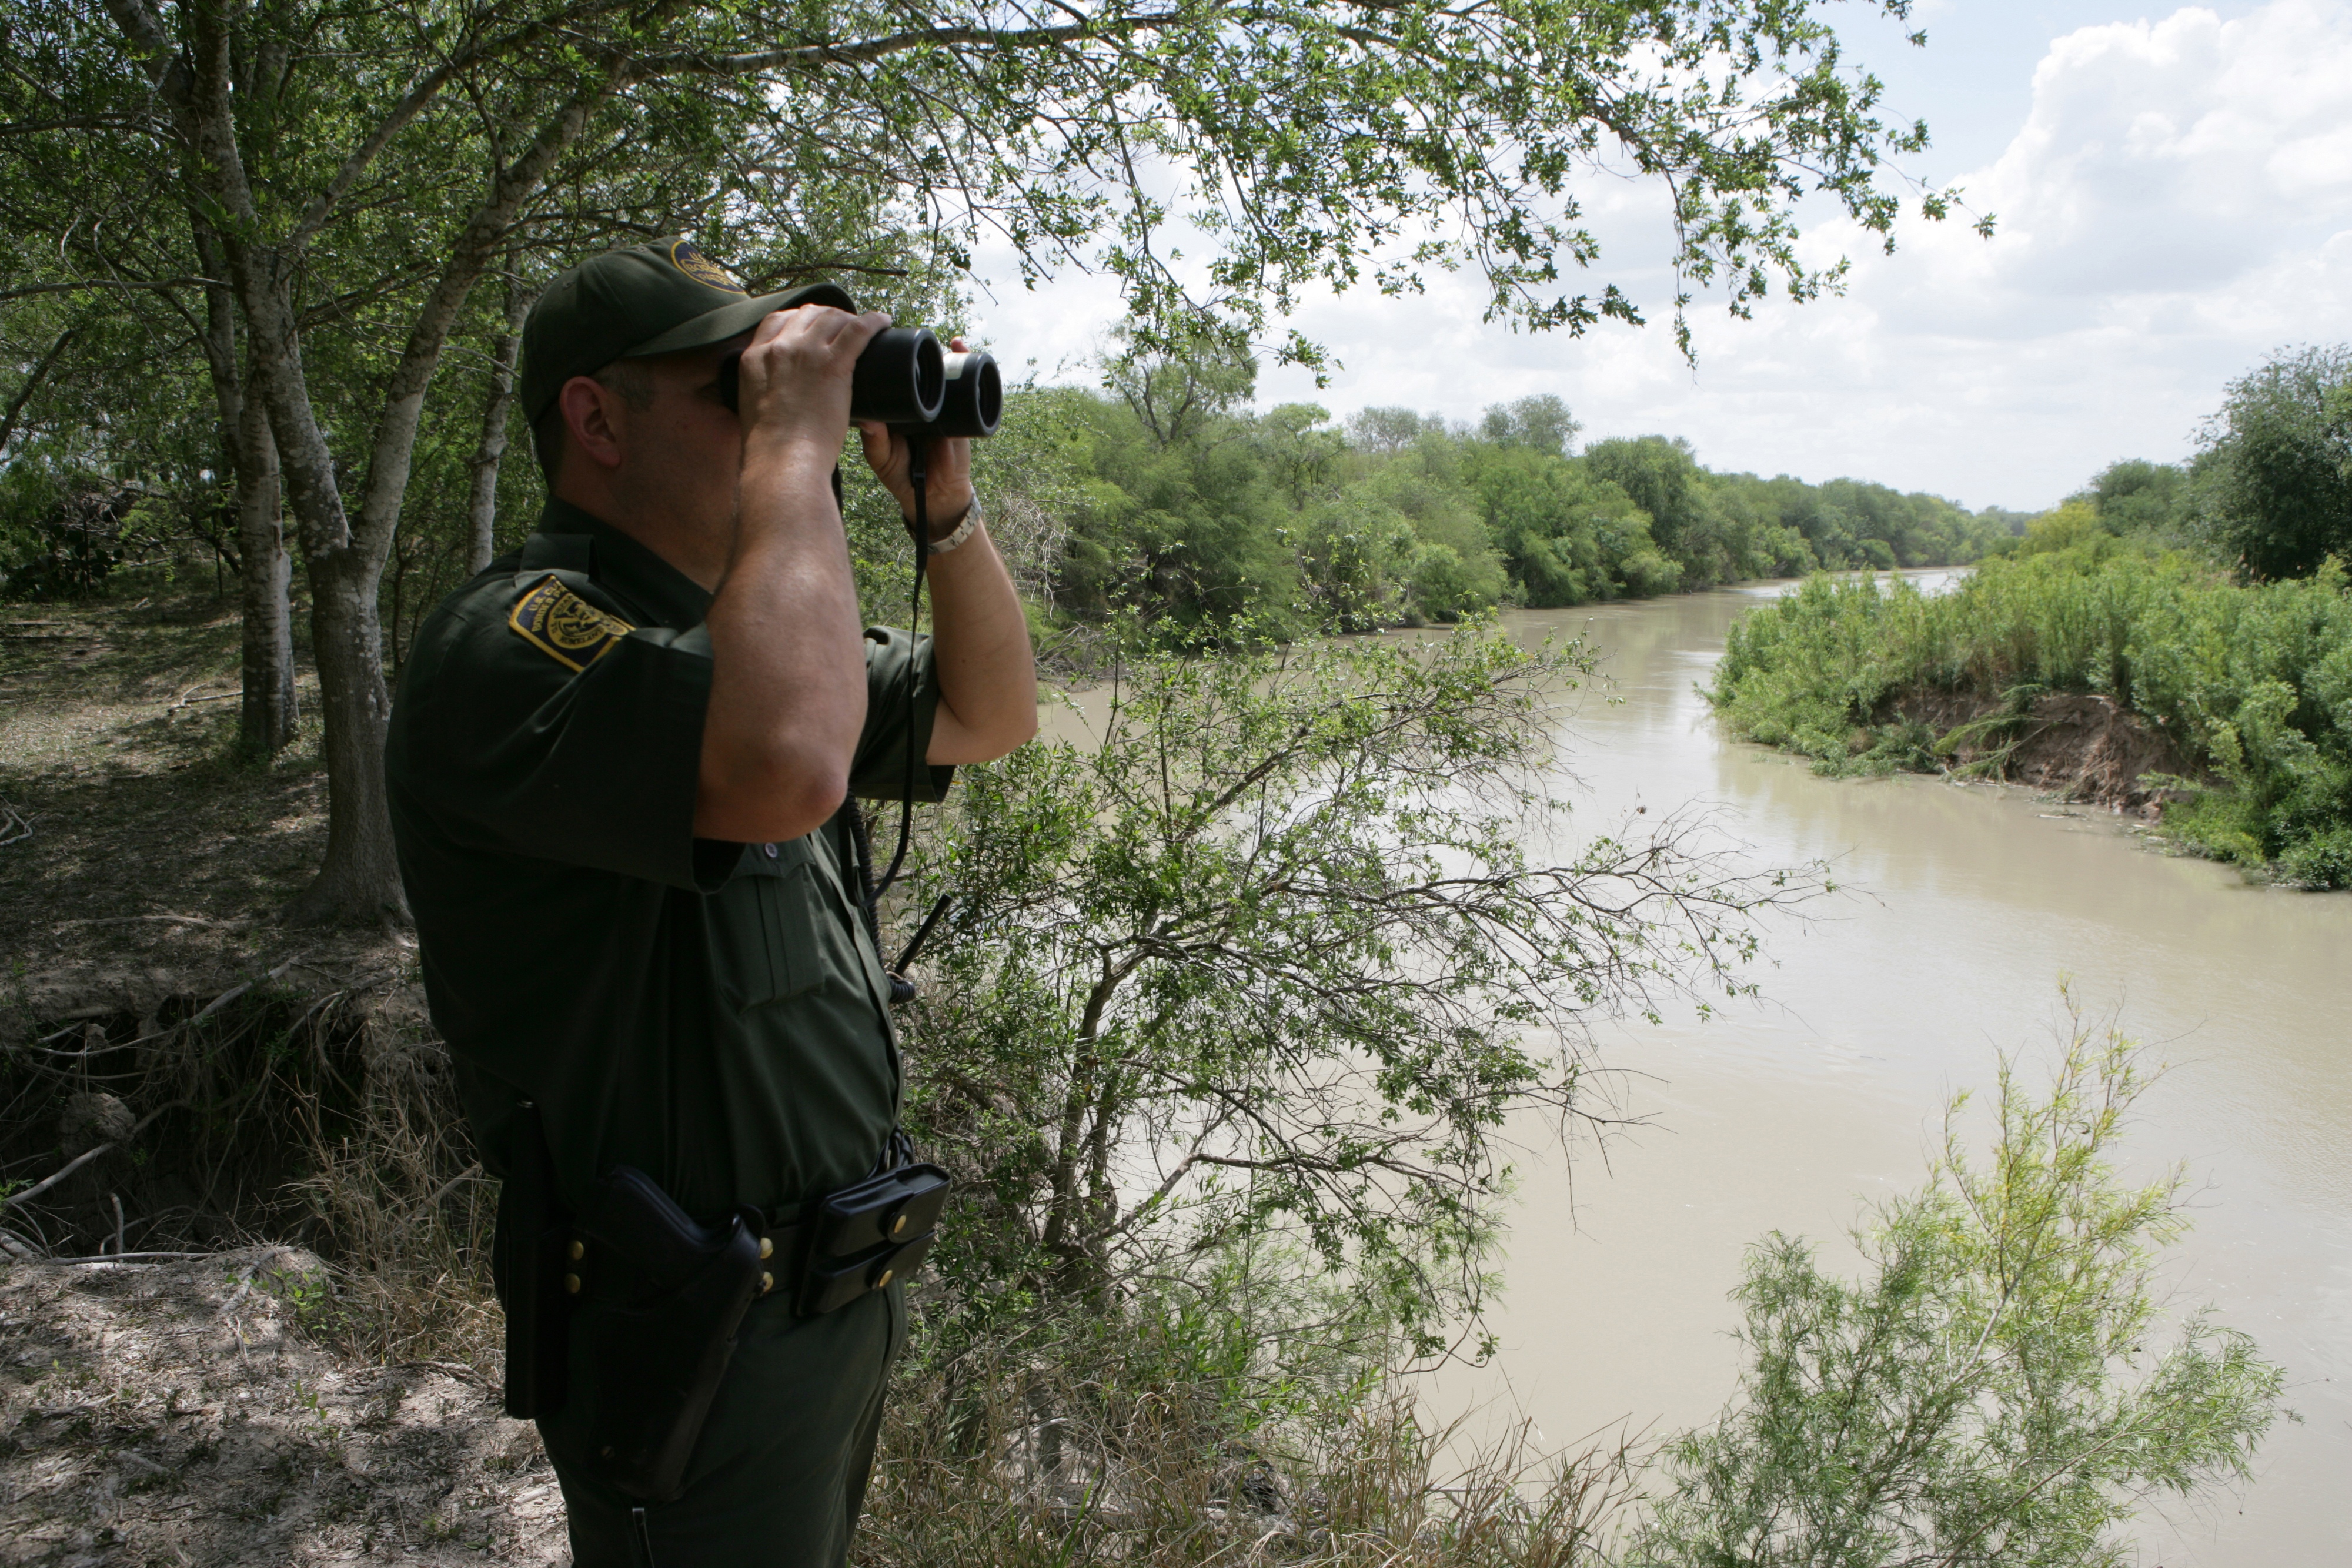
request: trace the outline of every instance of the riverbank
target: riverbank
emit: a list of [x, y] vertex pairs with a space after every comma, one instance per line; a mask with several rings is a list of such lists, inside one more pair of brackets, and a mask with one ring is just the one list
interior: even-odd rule
[[1933, 737], [1927, 748], [1941, 771], [2027, 787], [2066, 803], [2089, 805], [2160, 823], [2165, 806], [2191, 800], [2196, 791], [2174, 780], [2212, 783], [2182, 752], [2173, 735], [2105, 694], [2042, 692], [2025, 696], [1939, 690], [1915, 685], [1885, 700], [1879, 725]]
[[[1536, 1473], [1523, 1493], [1506, 1469], [1433, 1477], [1433, 1434], [1370, 1382], [1333, 1388], [1327, 1402], [1294, 1337], [1268, 1362], [1231, 1328], [1248, 1312], [1282, 1311], [1279, 1265], [1257, 1291], [1168, 1297], [1123, 1291], [1055, 1315], [1020, 1304], [961, 1339], [939, 1332], [953, 1275], [921, 1281], [860, 1562], [905, 1568], [933, 1563], [1251, 1561], [1409, 1565], [1565, 1562], [1591, 1552], [1627, 1472], [1612, 1453]], [[299, 1200], [253, 1220], [263, 1235], [312, 1234], [337, 1289], [287, 1322], [353, 1380], [434, 1360], [469, 1368], [487, 1387], [490, 1314], [478, 1269], [488, 1187], [458, 1143], [431, 1134], [451, 1124], [444, 1059], [422, 1021], [392, 1005], [414, 990], [396, 967], [375, 1004], [300, 966], [274, 977], [275, 962], [239, 996], [187, 994], [153, 1011], [38, 1022], [28, 1041], [51, 1054], [13, 1054], [17, 1124], [38, 1152], [20, 1171], [41, 1178], [89, 1154], [72, 1246], [121, 1245], [110, 1198], [124, 1198], [131, 1225], [147, 1226], [172, 1202], [142, 1187], [226, 1128], [307, 1164], [298, 1180], [242, 1168], [247, 1191]], [[1633, 765], [1654, 806], [1687, 797], [1640, 756], [1642, 744], [1703, 739], [1706, 756], [1842, 796], [1964, 797], [1944, 789], [1832, 790], [1748, 748], [1727, 748], [1688, 717], [1584, 753]], [[1696, 642], [1675, 628], [1720, 614], [1736, 594], [1607, 608], [1586, 618], [1670, 643], [1664, 691], [1693, 704], [1687, 651], [1720, 647], [1721, 620]], [[47, 1418], [17, 1427], [28, 1478], [76, 1468], [102, 1494], [110, 1439]], [[1812, 1142], [1748, 1104], [1740, 1124], [1773, 1137], [1723, 1189], [1748, 1190]], [[1564, 1325], [1559, 1292], [1528, 1286], [1516, 1296], [1545, 1317], [1545, 1339], [1575, 1354], [1582, 1382], [1596, 1375], [1590, 1324]], [[1727, 1320], [1720, 1289], [1645, 1291], [1626, 1316], [1651, 1322], [1685, 1300], [1705, 1314], [1711, 1342]], [[159, 1305], [130, 1291], [91, 1337], [101, 1357], [130, 1346]], [[173, 1073], [194, 1063], [212, 1073], [210, 1113], [177, 1124]], [[1654, 1348], [1612, 1359], [1647, 1389], [1693, 1358]], [[1905, 1006], [1916, 1006], [1923, 979], [1916, 942], [1876, 969], [1903, 976]], [[320, 1469], [315, 1483], [358, 1489], [353, 1508], [375, 1507], [359, 1477]], [[483, 1401], [440, 1414], [470, 1431], [496, 1415]], [[1996, 987], [1975, 986], [1948, 1012], [1975, 1020]], [[1728, 1240], [1726, 1258], [1788, 1214], [1771, 1211]], [[26, 1267], [139, 1270], [138, 1259]], [[243, 928], [265, 945], [295, 935], [263, 920]], [[53, 1559], [84, 1555], [69, 1537], [44, 1538]], [[979, 1073], [982, 1101], [1003, 1094], [1003, 1074]], [[1734, 1383], [1727, 1367], [1705, 1391], [1709, 1409]], [[1806, 847], [1762, 862], [1803, 865], [1821, 852]], [[911, 1053], [918, 1083], [943, 1063]], [[1838, 944], [1847, 949], [1873, 939], [1875, 920]], [[210, 786], [231, 795], [247, 785], [225, 772]], [[42, 919], [73, 919], [62, 899]]]
[[1786, 598], [1752, 609], [1734, 625], [1706, 696], [1731, 734], [1808, 756], [1823, 773], [1940, 772], [2036, 784], [2074, 800], [2147, 814], [2178, 849], [2235, 863], [2249, 878], [2316, 889], [2352, 886], [2352, 604], [2340, 567], [2307, 580], [2244, 587], [2181, 554], [2078, 548], [1987, 562], [1949, 593], [1927, 597], [1902, 581], [1812, 580]]

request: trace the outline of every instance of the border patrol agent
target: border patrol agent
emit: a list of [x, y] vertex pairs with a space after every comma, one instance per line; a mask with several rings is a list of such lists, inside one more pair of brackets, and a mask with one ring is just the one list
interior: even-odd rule
[[[404, 670], [386, 751], [395, 832], [429, 995], [486, 1166], [510, 1177], [529, 1118], [539, 1122], [554, 1194], [569, 1204], [617, 1165], [644, 1171], [690, 1217], [714, 1220], [745, 1206], [779, 1217], [872, 1173], [897, 1122], [899, 1071], [883, 964], [865, 925], [844, 796], [900, 799], [917, 751], [920, 797], [939, 800], [956, 765], [1003, 756], [1035, 731], [1035, 685], [1022, 607], [979, 519], [965, 442], [940, 443], [928, 465], [934, 635], [860, 628], [836, 497], [853, 362], [887, 319], [827, 284], [756, 298], [682, 239], [595, 256], [553, 281], [526, 323], [521, 393], [552, 491], [536, 532], [433, 612]], [[579, 1567], [842, 1563], [871, 1463], [887, 1369], [904, 1332], [898, 1284], [887, 1283], [835, 1312], [801, 1319], [780, 1290], [749, 1308], [675, 1501], [646, 1506], [587, 1472], [583, 1425], [609, 1371], [572, 1354], [569, 1397], [540, 1425], [562, 1486]], [[877, 425], [863, 430], [866, 461], [913, 517], [906, 442]], [[720, 361], [740, 351], [739, 414], [719, 390]]]

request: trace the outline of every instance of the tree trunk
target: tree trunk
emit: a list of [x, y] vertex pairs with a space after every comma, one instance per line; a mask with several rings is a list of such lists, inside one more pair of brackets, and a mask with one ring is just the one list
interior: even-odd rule
[[505, 327], [494, 345], [490, 394], [484, 407], [480, 439], [473, 460], [469, 506], [469, 545], [467, 573], [470, 576], [486, 570], [493, 557], [497, 491], [503, 455], [508, 444], [508, 423], [515, 393], [515, 367], [522, 325], [537, 292], [510, 274], [507, 282]]
[[[194, 182], [229, 220], [216, 230], [246, 331], [251, 373], [244, 396], [261, 406], [274, 444], [285, 501], [299, 527], [313, 591], [313, 642], [320, 673], [330, 789], [328, 849], [320, 873], [288, 911], [295, 921], [374, 920], [404, 915], [405, 904], [392, 846], [381, 760], [389, 700], [381, 666], [381, 638], [373, 594], [383, 553], [362, 547], [352, 535], [328, 443], [309, 393], [291, 288], [299, 260], [255, 240], [265, 232], [245, 167], [232, 101], [226, 9], [219, 5], [196, 5], [189, 11], [194, 54], [156, 71], [193, 154]], [[138, 0], [109, 0], [135, 42], [156, 26]]]
[[309, 554], [307, 569], [312, 594], [311, 630], [320, 681], [330, 802], [328, 841], [318, 875], [289, 906], [289, 918], [299, 924], [362, 920], [406, 923], [407, 911], [390, 831], [383, 752], [391, 700], [384, 675], [377, 591], [383, 561], [349, 546], [338, 551]]
[[246, 399], [240, 412], [236, 476], [243, 626], [240, 749], [251, 757], [268, 758], [292, 740], [299, 716], [291, 631], [290, 587], [291, 558], [285, 542], [276, 446], [258, 400]]
[[262, 405], [274, 443], [286, 504], [299, 526], [312, 591], [312, 624], [330, 789], [328, 842], [320, 871], [287, 912], [297, 922], [405, 919], [406, 907], [393, 844], [382, 760], [391, 697], [383, 675], [377, 590], [400, 514], [426, 388], [465, 297], [508, 235], [518, 210], [623, 78], [618, 70], [584, 85], [545, 122], [524, 154], [493, 178], [490, 197], [472, 214], [419, 312], [384, 392], [356, 519], [347, 510], [324, 430], [310, 396], [293, 295], [305, 235], [285, 251], [260, 239], [272, 231], [259, 212], [238, 139], [230, 60], [232, 6], [225, 0], [200, 0], [187, 8], [191, 51], [182, 57], [146, 0], [105, 0], [173, 113], [191, 153], [191, 183], [227, 217], [216, 229], [247, 337], [252, 375], [244, 395]]
[[247, 757], [269, 758], [291, 740], [298, 719], [289, 598], [291, 560], [284, 538], [277, 453], [261, 400], [246, 394], [251, 373], [236, 350], [234, 291], [222, 280], [228, 265], [218, 238], [196, 214], [190, 214], [195, 248], [207, 275], [205, 347], [236, 490], [243, 632], [239, 750]]

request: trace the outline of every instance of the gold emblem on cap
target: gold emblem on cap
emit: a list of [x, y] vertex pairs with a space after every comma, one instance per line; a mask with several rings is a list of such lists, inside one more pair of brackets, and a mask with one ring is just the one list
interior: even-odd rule
[[688, 240], [679, 239], [671, 246], [671, 260], [680, 270], [705, 285], [736, 294], [746, 294], [747, 290], [724, 268], [703, 254]]

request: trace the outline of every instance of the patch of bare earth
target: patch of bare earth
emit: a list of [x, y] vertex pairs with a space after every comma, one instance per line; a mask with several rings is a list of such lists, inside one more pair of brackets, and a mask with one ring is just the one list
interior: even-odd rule
[[560, 1493], [533, 1427], [507, 1418], [470, 1369], [438, 1364], [363, 1365], [339, 1359], [297, 1333], [297, 1320], [330, 1290], [318, 1259], [292, 1249], [262, 1247], [190, 1260], [73, 1264], [23, 1260], [0, 1263], [0, 1563], [75, 1565], [312, 1563], [554, 1563], [566, 1560]]
[[2170, 734], [2104, 694], [2043, 693], [2019, 713], [2005, 714], [2005, 698], [1964, 692], [1914, 689], [1892, 703], [1893, 716], [1921, 725], [1945, 739], [1937, 747], [1953, 768], [2032, 788], [2070, 802], [2090, 804], [2155, 821], [2166, 802], [2187, 798], [2161, 781], [2197, 775]]
[[[382, 931], [289, 930], [276, 917], [313, 873], [325, 843], [325, 783], [315, 719], [278, 759], [259, 764], [236, 759], [240, 631], [234, 600], [182, 591], [124, 601], [0, 607], [0, 954], [6, 957], [0, 1007], [0, 1040], [28, 1020], [109, 1011], [151, 1012], [170, 995], [214, 993], [292, 959], [339, 976], [381, 961], [395, 942]], [[306, 716], [315, 714], [316, 681], [306, 667], [299, 685]]]
[[[289, 926], [279, 913], [310, 876], [324, 847], [326, 799], [314, 717], [286, 753], [261, 764], [236, 757], [239, 633], [234, 601], [204, 592], [130, 596], [89, 604], [0, 606], [0, 1565], [563, 1562], [561, 1499], [532, 1428], [505, 1418], [476, 1367], [488, 1304], [474, 1262], [489, 1186], [436, 1135], [447, 1064], [420, 1010], [412, 944], [400, 932]], [[142, 1260], [139, 1250], [232, 1247], [258, 1234], [315, 1236], [343, 1261], [332, 1273], [312, 1254], [274, 1245]], [[315, 680], [304, 670], [300, 696], [314, 716]]]

